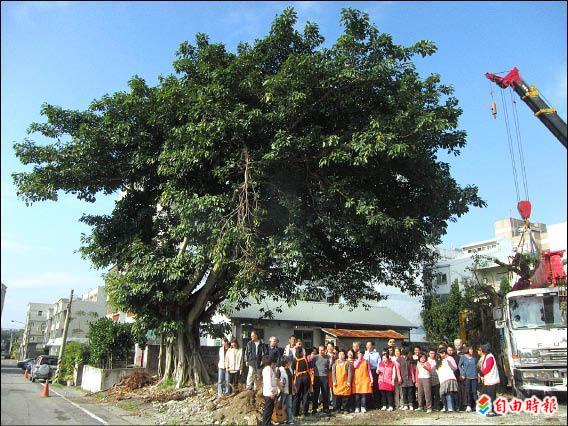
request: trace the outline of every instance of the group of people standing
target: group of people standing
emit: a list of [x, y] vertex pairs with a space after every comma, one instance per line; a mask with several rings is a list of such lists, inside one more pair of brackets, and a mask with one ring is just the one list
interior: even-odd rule
[[[370, 407], [384, 411], [403, 410], [452, 412], [457, 411], [475, 412], [478, 395], [478, 383], [483, 383], [483, 391], [494, 401], [496, 397], [496, 388], [500, 381], [496, 361], [488, 345], [482, 345], [478, 348], [468, 347], [456, 338], [453, 346], [444, 341], [435, 349], [425, 350], [421, 347], [398, 346], [394, 339], [389, 339], [387, 347], [378, 352], [373, 341], [367, 341], [364, 351], [358, 342], [354, 342], [349, 350], [341, 349], [330, 343], [306, 351], [301, 340], [291, 335], [285, 348], [281, 348], [276, 337], [271, 337], [268, 344], [264, 344], [253, 330], [243, 354], [234, 338], [230, 343], [225, 339], [219, 353], [219, 373], [218, 394], [232, 393], [238, 384], [240, 375], [247, 366], [246, 389], [256, 389], [256, 385], [261, 379], [265, 405], [262, 424], [270, 424], [276, 400], [286, 407], [286, 424], [294, 424], [294, 418], [303, 415], [316, 414], [320, 406], [323, 413], [330, 416], [331, 411], [342, 412], [365, 413]], [[488, 415], [496, 415], [491, 411]]]

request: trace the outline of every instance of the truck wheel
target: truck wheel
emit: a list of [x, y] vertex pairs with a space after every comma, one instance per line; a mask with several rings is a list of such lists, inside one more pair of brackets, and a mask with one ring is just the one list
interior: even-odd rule
[[515, 386], [513, 386], [513, 389], [515, 397], [518, 399], [524, 400], [525, 399], [525, 395], [524, 391], [520, 389]]

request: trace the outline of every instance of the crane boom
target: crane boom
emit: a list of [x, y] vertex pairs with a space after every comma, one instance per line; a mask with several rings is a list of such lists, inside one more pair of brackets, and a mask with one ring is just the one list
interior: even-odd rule
[[525, 83], [520, 76], [518, 69], [515, 67], [504, 77], [500, 77], [494, 74], [486, 73], [485, 76], [490, 80], [494, 82], [502, 88], [512, 87], [514, 90], [529, 107], [546, 127], [555, 135], [565, 148], [567, 147], [567, 125], [557, 113], [555, 109], [549, 106], [540, 96], [535, 86], [530, 86]]

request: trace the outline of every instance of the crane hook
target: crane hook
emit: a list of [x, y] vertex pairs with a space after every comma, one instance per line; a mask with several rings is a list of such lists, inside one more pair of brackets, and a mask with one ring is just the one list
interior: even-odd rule
[[492, 114], [494, 119], [496, 119], [497, 113], [497, 107], [495, 102], [493, 102], [491, 106]]

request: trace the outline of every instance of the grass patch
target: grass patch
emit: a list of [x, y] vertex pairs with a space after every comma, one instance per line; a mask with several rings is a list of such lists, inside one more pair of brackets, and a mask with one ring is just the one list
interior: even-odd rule
[[134, 402], [121, 402], [119, 405], [119, 407], [128, 411], [136, 411], [138, 408], [138, 404]]
[[103, 400], [106, 396], [106, 393], [104, 392], [99, 392], [91, 395], [92, 396], [99, 400]]
[[169, 378], [165, 379], [160, 383], [158, 387], [161, 389], [167, 389], [172, 387], [175, 386], [175, 382], [173, 378]]

